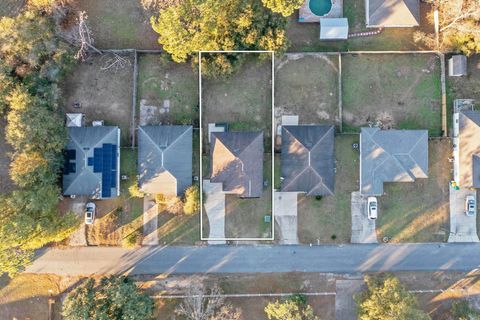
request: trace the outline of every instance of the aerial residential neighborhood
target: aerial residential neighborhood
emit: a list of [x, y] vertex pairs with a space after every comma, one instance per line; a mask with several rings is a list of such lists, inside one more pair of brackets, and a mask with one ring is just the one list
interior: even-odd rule
[[480, 319], [480, 250], [478, 204], [480, 181], [480, 0], [1, 0], [0, 5], [0, 267], [0, 320], [146, 320], [319, 320], [455, 320]]

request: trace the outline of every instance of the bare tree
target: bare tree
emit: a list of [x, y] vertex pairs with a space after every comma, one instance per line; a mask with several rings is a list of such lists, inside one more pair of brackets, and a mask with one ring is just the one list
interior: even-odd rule
[[[439, 36], [438, 43], [439, 49], [448, 50], [454, 49], [462, 51], [466, 54], [471, 54], [475, 52], [480, 52], [480, 0], [425, 0], [429, 3], [438, 11], [438, 26]], [[417, 31], [414, 36], [414, 40], [425, 43], [429, 47], [436, 42], [435, 35]], [[434, 20], [434, 15], [430, 14], [428, 19]]]
[[222, 293], [220, 289], [216, 286], [212, 287], [210, 290], [206, 290], [202, 284], [197, 283], [188, 288], [186, 294], [187, 296], [175, 311], [177, 315], [183, 316], [190, 320], [236, 320], [240, 319], [241, 314], [239, 310], [235, 310], [229, 305], [224, 303], [225, 298], [221, 295]]
[[111, 71], [116, 72], [126, 67], [128, 67], [132, 64], [130, 60], [121, 56], [121, 55], [114, 53], [108, 53], [102, 57], [103, 59], [101, 70], [104, 71], [110, 70]]

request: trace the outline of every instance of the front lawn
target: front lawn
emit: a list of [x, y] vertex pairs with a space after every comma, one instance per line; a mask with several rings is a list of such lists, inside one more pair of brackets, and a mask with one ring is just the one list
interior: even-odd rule
[[335, 137], [335, 164], [336, 168], [334, 196], [325, 196], [318, 200], [314, 197], [309, 197], [302, 195], [298, 195], [298, 228], [297, 232], [300, 242], [306, 244], [312, 243], [315, 244], [319, 241], [322, 243], [346, 243], [350, 242], [351, 230], [351, 192], [358, 190], [359, 186], [359, 151], [352, 149], [352, 144], [360, 142], [358, 134], [344, 134]]
[[452, 178], [452, 165], [448, 160], [452, 153], [451, 141], [447, 139], [437, 140], [429, 140], [429, 171], [427, 179], [418, 179], [412, 183], [388, 183], [384, 184], [385, 195], [379, 197], [379, 216], [376, 227], [378, 240], [388, 237], [389, 242], [444, 242], [448, 239], [449, 227], [449, 183]]
[[264, 181], [268, 181], [268, 186], [263, 188], [263, 195], [259, 198], [241, 198], [236, 195], [230, 194], [225, 195], [225, 236], [228, 238], [271, 238], [272, 224], [264, 221], [264, 216], [272, 214], [272, 176], [271, 172], [272, 168], [271, 154], [264, 154], [264, 155], [264, 169], [263, 167]]
[[344, 131], [359, 131], [360, 126], [378, 125], [384, 128], [411, 129], [429, 129], [429, 136], [441, 136], [441, 95], [440, 72], [440, 60], [438, 56], [433, 54], [347, 54], [342, 56], [343, 119]]

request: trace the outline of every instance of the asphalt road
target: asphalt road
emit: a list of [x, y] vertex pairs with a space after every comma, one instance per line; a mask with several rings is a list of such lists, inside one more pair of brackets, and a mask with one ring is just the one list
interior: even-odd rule
[[284, 272], [325, 272], [348, 273], [375, 271], [427, 271], [448, 270], [467, 271], [480, 267], [480, 244], [425, 244], [379, 245], [375, 244], [359, 245], [327, 246], [210, 246], [198, 247], [144, 247], [134, 250], [110, 247], [83, 247], [68, 249], [52, 249], [41, 252], [33, 264], [25, 271], [33, 273], [50, 273], [64, 275], [81, 275], [123, 273], [136, 274], [180, 274], [203, 273], [261, 273]]

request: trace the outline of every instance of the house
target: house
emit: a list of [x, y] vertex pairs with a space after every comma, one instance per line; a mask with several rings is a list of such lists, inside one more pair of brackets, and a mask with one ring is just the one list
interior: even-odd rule
[[264, 151], [263, 140], [263, 132], [212, 132], [211, 136], [210, 157], [210, 183], [223, 183], [223, 192], [237, 195], [246, 198], [261, 197], [263, 188], [263, 155]]
[[304, 192], [307, 196], [326, 195], [334, 195], [334, 126], [330, 125], [299, 125], [295, 126], [282, 126], [281, 178], [281, 192]]
[[419, 26], [420, 20], [420, 7], [419, 0], [365, 0], [366, 16], [366, 26], [373, 28], [409, 27]]
[[346, 40], [348, 37], [348, 18], [320, 18], [320, 40]]
[[140, 126], [138, 129], [138, 177], [139, 189], [146, 194], [162, 194], [166, 196], [179, 196], [192, 184], [192, 126], [164, 125], [160, 126]]
[[362, 195], [374, 196], [383, 194], [383, 184], [386, 182], [413, 182], [419, 178], [428, 178], [428, 130], [382, 130], [378, 128], [361, 128], [360, 141], [360, 191]]
[[458, 126], [459, 130], [458, 139], [458, 175], [457, 173], [458, 180], [457, 182], [459, 186], [469, 188], [480, 188], [480, 111], [468, 110], [464, 110], [458, 113]]
[[448, 60], [449, 72], [449, 76], [466, 76], [467, 74], [467, 57], [463, 55], [454, 55]]
[[95, 127], [68, 127], [69, 140], [65, 152], [65, 162], [63, 176], [63, 194], [69, 196], [85, 196], [96, 199], [112, 198], [120, 195], [119, 181], [120, 177], [119, 169], [120, 167], [120, 129], [115, 126], [99, 126]]

